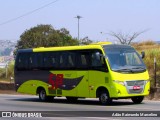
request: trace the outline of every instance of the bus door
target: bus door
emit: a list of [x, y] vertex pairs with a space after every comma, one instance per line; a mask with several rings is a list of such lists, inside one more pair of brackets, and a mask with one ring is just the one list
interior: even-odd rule
[[77, 65], [76, 64], [77, 73], [77, 77], [79, 84], [77, 86], [77, 96], [80, 97], [89, 97], [89, 78], [88, 74], [89, 64], [89, 51], [81, 50], [83, 51], [78, 51], [76, 55], [76, 59]]
[[97, 87], [101, 86], [108, 85], [109, 81], [109, 75], [108, 70], [106, 66], [107, 66], [105, 60], [105, 59], [102, 54], [101, 51], [97, 50], [93, 51], [91, 53], [91, 60], [90, 64], [91, 62], [89, 73], [89, 83], [90, 97], [96, 97], [96, 91]]

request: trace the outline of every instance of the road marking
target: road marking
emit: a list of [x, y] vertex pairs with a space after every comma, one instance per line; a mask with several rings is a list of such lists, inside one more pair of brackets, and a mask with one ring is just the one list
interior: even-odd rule
[[143, 106], [139, 106], [139, 108], [131, 107], [120, 106], [116, 105], [118, 106], [96, 106], [98, 107], [102, 107], [113, 108], [117, 108], [117, 112], [119, 108], [120, 110], [124, 109], [122, 108], [133, 109], [132, 112], [134, 109], [139, 110], [144, 110], [155, 111], [159, 111], [160, 109], [150, 108], [152, 107], [146, 108], [141, 107]]
[[[148, 107], [149, 108], [144, 108], [143, 104], [133, 104], [129, 106], [127, 105], [122, 105], [124, 106], [119, 105], [111, 106], [113, 105], [109, 106], [101, 106], [99, 105], [92, 107], [92, 110], [97, 110], [97, 108], [107, 108], [102, 110], [106, 111], [104, 110], [109, 110], [110, 108], [116, 110], [122, 110], [123, 108], [126, 109], [141, 110], [157, 111], [160, 111], [160, 107], [159, 110], [157, 106], [157, 108], [153, 108], [150, 104]], [[0, 96], [8, 97], [12, 97], [25, 98], [38, 98], [37, 96], [33, 95], [12, 95], [4, 94], [0, 94]], [[159, 105], [160, 101], [154, 101], [144, 100], [144, 102], [147, 101], [145, 102], [152, 103], [158, 103]], [[125, 101], [129, 102], [131, 100], [120, 100], [117, 102], [125, 102]], [[92, 98], [87, 98], [86, 101], [89, 100], [96, 100], [98, 99]], [[78, 104], [71, 104], [74, 106], [80, 105]], [[65, 99], [65, 97], [61, 97], [63, 98], [57, 98], [60, 99]], [[85, 108], [86, 108], [85, 110], [87, 111], [88, 110], [86, 106]], [[90, 107], [92, 106], [90, 105], [85, 105]], [[38, 102], [37, 102], [38, 104], [40, 103]], [[68, 105], [70, 104], [65, 104]], [[147, 103], [146, 104], [147, 106]], [[138, 107], [135, 107], [136, 106]]]
[[96, 119], [105, 120], [122, 120], [120, 119], [113, 119], [112, 117], [108, 118], [104, 117], [82, 117], [85, 118], [92, 119], [94, 119], [98, 120]]
[[46, 118], [51, 118], [51, 120], [72, 120], [68, 117], [48, 117]]

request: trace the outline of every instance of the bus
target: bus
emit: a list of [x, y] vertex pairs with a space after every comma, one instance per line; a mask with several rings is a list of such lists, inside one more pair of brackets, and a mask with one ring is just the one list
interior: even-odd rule
[[49, 47], [45, 47], [24, 49], [19, 49], [16, 56], [14, 72], [15, 74], [15, 87], [17, 92], [30, 94], [34, 95], [38, 95], [41, 101], [51, 100], [55, 97], [66, 97], [66, 99], [73, 102], [80, 98], [99, 98], [100, 103], [104, 105], [110, 104], [113, 99], [123, 99], [130, 98], [135, 104], [139, 104], [143, 101], [144, 97], [148, 95], [150, 90], [150, 84], [148, 72], [146, 67], [142, 59], [145, 55], [144, 52], [140, 54], [132, 47], [128, 45], [113, 44], [109, 42], [100, 42], [88, 45], [80, 46]]

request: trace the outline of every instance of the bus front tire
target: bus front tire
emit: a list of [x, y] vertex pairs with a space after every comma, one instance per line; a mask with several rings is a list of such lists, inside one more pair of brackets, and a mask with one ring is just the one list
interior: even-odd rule
[[132, 103], [139, 104], [143, 101], [144, 97], [145, 96], [136, 96], [138, 97], [134, 97], [130, 99], [134, 102]]
[[104, 91], [100, 93], [99, 100], [102, 105], [108, 105], [112, 103], [112, 99], [110, 98], [108, 93]]

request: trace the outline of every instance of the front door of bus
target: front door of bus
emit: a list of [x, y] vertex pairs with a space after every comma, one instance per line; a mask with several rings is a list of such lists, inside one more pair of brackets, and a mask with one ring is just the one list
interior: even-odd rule
[[80, 79], [80, 81], [77, 87], [77, 96], [80, 97], [89, 97], [89, 93], [88, 82], [89, 82], [88, 75], [88, 71], [84, 70], [85, 71], [77, 71], [77, 79]]
[[81, 50], [83, 51], [78, 51], [76, 55], [77, 63], [77, 77], [80, 81], [77, 87], [77, 96], [80, 97], [89, 97], [89, 88], [88, 90], [89, 81], [88, 76], [89, 78], [88, 73], [88, 71], [90, 62], [89, 61], [90, 51], [86, 50]]

